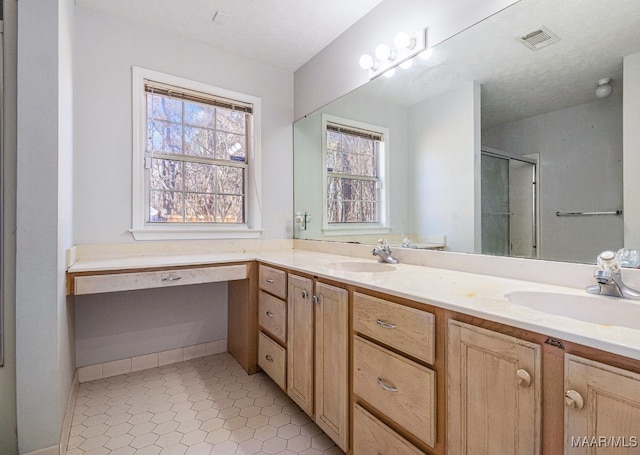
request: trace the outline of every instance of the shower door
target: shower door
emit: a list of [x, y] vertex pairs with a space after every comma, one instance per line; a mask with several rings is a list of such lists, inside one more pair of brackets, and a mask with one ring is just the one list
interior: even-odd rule
[[535, 163], [507, 156], [503, 156], [483, 151], [481, 157], [481, 227], [482, 253], [503, 256], [536, 257], [536, 238]]

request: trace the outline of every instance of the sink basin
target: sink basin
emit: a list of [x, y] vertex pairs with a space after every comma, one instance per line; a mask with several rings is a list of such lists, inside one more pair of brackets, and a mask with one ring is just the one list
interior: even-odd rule
[[585, 293], [584, 295], [529, 291], [517, 291], [506, 295], [512, 304], [524, 306], [546, 313], [570, 318], [591, 323], [624, 327], [640, 330], [640, 301], [634, 301], [610, 297], [596, 296]]
[[339, 262], [326, 264], [324, 266], [330, 269], [338, 271], [355, 272], [364, 272], [368, 273], [387, 272], [397, 270], [394, 266], [389, 264], [376, 262]]

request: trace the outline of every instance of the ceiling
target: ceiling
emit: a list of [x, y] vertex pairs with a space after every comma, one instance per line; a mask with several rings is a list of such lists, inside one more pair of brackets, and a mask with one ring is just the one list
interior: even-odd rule
[[[77, 5], [145, 25], [168, 31], [192, 40], [206, 43], [221, 50], [275, 67], [291, 71], [295, 71], [381, 2], [381, 0], [272, 0], [76, 0]], [[226, 13], [225, 22], [212, 21], [218, 11]]]
[[[598, 79], [613, 78], [614, 97], [622, 94], [622, 57], [640, 52], [640, 0], [521, 0], [508, 8], [434, 47], [432, 58], [422, 61], [417, 59], [409, 71], [398, 70], [392, 78], [379, 77], [362, 89], [370, 94], [394, 103], [408, 106], [442, 93], [470, 80], [479, 81], [482, 87], [482, 125], [486, 127], [571, 107], [596, 100], [594, 93]], [[531, 50], [517, 41], [517, 38], [537, 29], [544, 26], [560, 38], [558, 42], [536, 50]]]

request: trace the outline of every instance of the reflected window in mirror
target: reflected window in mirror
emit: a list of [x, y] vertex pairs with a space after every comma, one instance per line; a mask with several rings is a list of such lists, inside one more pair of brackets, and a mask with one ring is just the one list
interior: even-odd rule
[[354, 232], [369, 232], [373, 229], [385, 228], [388, 224], [385, 205], [387, 200], [386, 189], [386, 142], [389, 132], [385, 128], [347, 119], [323, 115], [323, 141], [325, 178], [324, 231], [335, 231], [344, 235], [345, 231]]

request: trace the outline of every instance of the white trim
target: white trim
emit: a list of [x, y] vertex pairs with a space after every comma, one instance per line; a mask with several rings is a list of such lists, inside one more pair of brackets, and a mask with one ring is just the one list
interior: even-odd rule
[[[323, 208], [322, 231], [326, 236], [339, 235], [374, 234], [388, 234], [391, 230], [389, 223], [389, 190], [390, 186], [389, 171], [389, 152], [390, 134], [388, 128], [323, 113], [321, 129], [322, 141], [322, 182]], [[380, 216], [378, 223], [327, 223], [327, 192], [326, 188], [328, 175], [327, 168], [327, 161], [326, 132], [328, 123], [342, 125], [368, 131], [372, 131], [383, 135], [383, 139], [380, 144], [380, 157], [378, 161], [379, 171], [379, 181], [381, 185], [379, 206]]]
[[375, 224], [375, 227], [365, 226], [359, 227], [362, 225], [354, 224], [353, 226], [340, 224], [339, 223], [338, 227], [331, 227], [322, 229], [323, 234], [326, 236], [358, 235], [373, 234], [388, 234], [392, 231], [392, 227], [383, 227]]
[[69, 441], [72, 422], [79, 386], [78, 374], [76, 369], [73, 379], [64, 416], [59, 448], [59, 455], [66, 455]]
[[56, 445], [49, 447], [30, 452], [26, 452], [22, 455], [60, 455], [60, 447], [59, 445]]
[[107, 378], [122, 374], [126, 374], [167, 365], [193, 359], [227, 352], [227, 338], [219, 340], [211, 341], [198, 344], [126, 358], [101, 363], [78, 367], [76, 371], [76, 376], [80, 384], [83, 383]]
[[[225, 89], [163, 73], [138, 67], [132, 65], [132, 114], [133, 124], [132, 163], [132, 227], [130, 231], [135, 240], [219, 239], [238, 238], [259, 238], [262, 233], [262, 212], [261, 201], [262, 183], [261, 142], [261, 98]], [[246, 224], [235, 226], [220, 224], [205, 224], [191, 225], [180, 223], [164, 223], [160, 226], [155, 223], [146, 223], [146, 193], [144, 161], [146, 121], [145, 117], [146, 107], [144, 85], [145, 78], [151, 80], [247, 103], [253, 105], [253, 120], [248, 140], [252, 143], [248, 150], [248, 169], [246, 177]]]
[[207, 229], [202, 226], [175, 226], [170, 228], [163, 225], [158, 227], [154, 226], [148, 226], [142, 229], [129, 229], [135, 240], [169, 240], [194, 239], [198, 240], [217, 239], [258, 239], [264, 230], [259, 229], [249, 229], [245, 226], [230, 230], [228, 226], [223, 226], [217, 229], [212, 228]]

